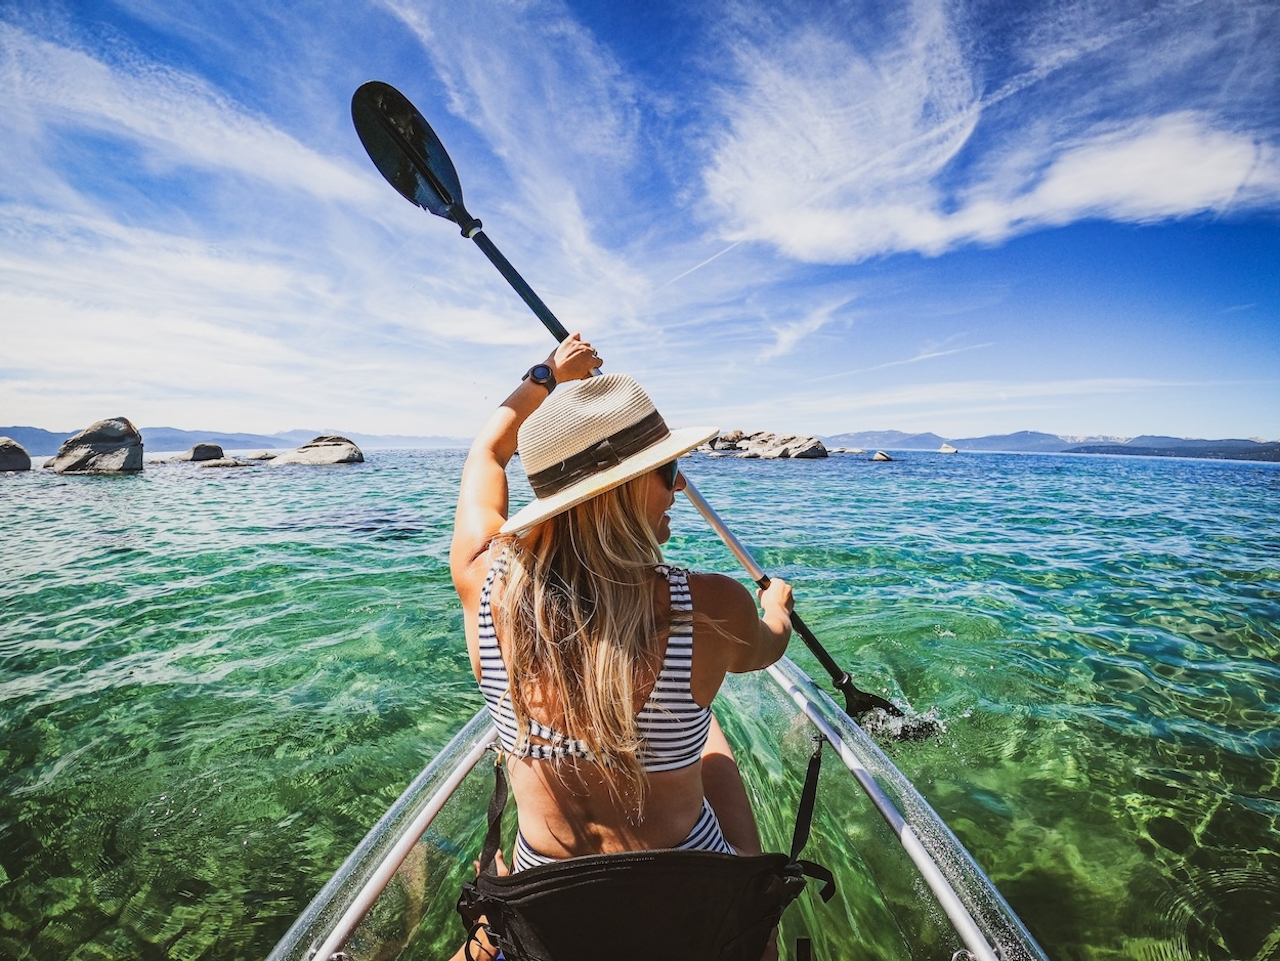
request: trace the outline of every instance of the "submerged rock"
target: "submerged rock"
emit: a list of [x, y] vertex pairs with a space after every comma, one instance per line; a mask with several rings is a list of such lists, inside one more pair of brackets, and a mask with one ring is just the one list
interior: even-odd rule
[[278, 455], [269, 462], [273, 465], [287, 464], [324, 465], [350, 463], [361, 463], [365, 460], [362, 453], [355, 443], [341, 436], [331, 435], [318, 437], [294, 450]]
[[249, 461], [265, 461], [275, 459], [278, 455], [274, 452], [264, 450], [260, 450], [244, 455], [243, 459]]
[[249, 461], [226, 457], [221, 458], [202, 460], [197, 463], [197, 466], [204, 468], [240, 467], [246, 467], [253, 466]]
[[141, 435], [127, 418], [118, 417], [99, 421], [63, 442], [55, 456], [45, 463], [45, 467], [59, 473], [92, 473], [96, 474], [135, 473], [143, 469], [143, 444]]
[[877, 450], [870, 459], [871, 461], [880, 462], [888, 462], [893, 461], [893, 458], [883, 451]]
[[0, 437], [0, 472], [30, 471], [32, 463], [29, 455], [25, 448], [18, 442], [8, 437]]

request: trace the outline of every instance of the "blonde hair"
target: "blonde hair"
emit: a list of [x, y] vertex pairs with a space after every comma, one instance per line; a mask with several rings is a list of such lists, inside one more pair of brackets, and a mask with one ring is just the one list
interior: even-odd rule
[[494, 588], [493, 607], [495, 626], [508, 646], [505, 656], [511, 681], [508, 692], [518, 727], [517, 750], [529, 743], [529, 692], [536, 689], [558, 717], [539, 719], [585, 743], [612, 795], [641, 813], [647, 778], [637, 754], [640, 746], [635, 707], [637, 668], [652, 663], [646, 656], [670, 626], [669, 616], [660, 623], [654, 604], [655, 565], [662, 562], [660, 545], [646, 518], [647, 473], [547, 520], [522, 538], [506, 537], [494, 542], [506, 546], [506, 576]]

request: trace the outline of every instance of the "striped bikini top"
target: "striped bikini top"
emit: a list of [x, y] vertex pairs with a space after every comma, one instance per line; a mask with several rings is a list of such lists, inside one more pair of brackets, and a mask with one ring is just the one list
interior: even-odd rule
[[[638, 758], [644, 770], [650, 773], [681, 769], [698, 761], [709, 734], [711, 708], [698, 706], [691, 693], [692, 623], [687, 619], [671, 627], [662, 667], [649, 698], [635, 719], [641, 740]], [[542, 759], [571, 757], [592, 759], [587, 745], [529, 717], [528, 734], [548, 743], [529, 743], [516, 752], [518, 729], [509, 694], [510, 680], [494, 630], [490, 599], [494, 578], [506, 564], [501, 557], [491, 568], [480, 596], [479, 619], [480, 686], [504, 749], [515, 756]], [[659, 564], [655, 569], [669, 581], [671, 612], [689, 612], [693, 609], [686, 571]]]

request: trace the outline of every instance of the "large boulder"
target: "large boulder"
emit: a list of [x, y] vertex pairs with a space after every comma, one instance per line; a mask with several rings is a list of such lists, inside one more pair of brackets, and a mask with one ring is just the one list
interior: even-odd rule
[[747, 437], [742, 430], [733, 430], [718, 435], [709, 442], [712, 448], [718, 450], [737, 450], [739, 444]]
[[828, 452], [822, 441], [815, 437], [789, 437], [784, 439], [785, 448], [788, 452], [786, 456], [795, 459], [811, 459], [824, 458], [828, 456]]
[[360, 463], [364, 461], [363, 454], [355, 443], [341, 436], [320, 436], [294, 450], [278, 455], [268, 462], [272, 465], [289, 464], [324, 465], [351, 463]]
[[7, 437], [0, 437], [0, 472], [7, 472], [26, 471], [30, 470], [32, 465], [30, 457], [25, 448], [19, 442]]
[[219, 460], [224, 458], [224, 451], [219, 445], [208, 443], [198, 443], [185, 453], [174, 456], [172, 461], [197, 462]]
[[871, 461], [878, 462], [889, 462], [893, 461], [893, 458], [883, 451], [877, 450], [870, 459]]
[[57, 454], [43, 465], [59, 473], [85, 473], [100, 474], [135, 473], [143, 470], [143, 443], [141, 435], [127, 418], [117, 417], [97, 422], [63, 442]]

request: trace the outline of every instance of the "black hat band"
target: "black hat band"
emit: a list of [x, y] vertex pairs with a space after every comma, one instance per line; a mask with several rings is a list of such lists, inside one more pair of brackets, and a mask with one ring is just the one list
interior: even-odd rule
[[670, 432], [660, 413], [655, 410], [637, 422], [622, 429], [564, 460], [529, 476], [529, 482], [537, 498], [547, 498], [586, 478], [615, 466], [625, 460], [669, 436]]

